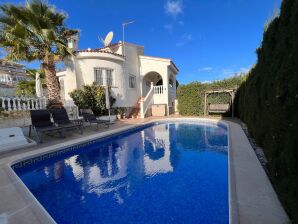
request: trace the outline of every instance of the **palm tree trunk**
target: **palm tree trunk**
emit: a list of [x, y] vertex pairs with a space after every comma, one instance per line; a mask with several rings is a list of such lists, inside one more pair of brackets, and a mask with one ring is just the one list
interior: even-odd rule
[[55, 64], [54, 57], [53, 55], [46, 55], [44, 59], [42, 64], [43, 70], [44, 68], [46, 82], [47, 86], [48, 94], [48, 100], [47, 107], [50, 108], [61, 108], [62, 106], [62, 104], [60, 94], [60, 89], [58, 80], [56, 76]]

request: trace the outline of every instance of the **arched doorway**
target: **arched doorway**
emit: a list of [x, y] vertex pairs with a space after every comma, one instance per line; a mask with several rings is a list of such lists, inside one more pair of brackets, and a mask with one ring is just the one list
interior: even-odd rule
[[142, 86], [142, 96], [145, 97], [149, 91], [151, 86], [151, 82], [153, 82], [153, 85], [156, 86], [161, 86], [163, 85], [163, 81], [162, 77], [159, 73], [155, 72], [149, 72], [143, 77]]

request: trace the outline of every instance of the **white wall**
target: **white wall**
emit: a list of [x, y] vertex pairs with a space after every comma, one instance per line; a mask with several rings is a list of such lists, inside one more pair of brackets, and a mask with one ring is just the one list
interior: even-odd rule
[[164, 94], [160, 95], [157, 96], [159, 97], [154, 97], [154, 104], [167, 104], [168, 102], [168, 67], [170, 64], [170, 60], [166, 59], [157, 58], [142, 56], [140, 56], [141, 62], [141, 76], [144, 90], [144, 94], [146, 93], [146, 89], [144, 81], [147, 80], [146, 75], [151, 72], [156, 72], [161, 75], [161, 76], [163, 80], [163, 84]]
[[[126, 60], [124, 64], [124, 72], [125, 70], [124, 79], [124, 84], [126, 88], [123, 91], [126, 101], [126, 107], [130, 107], [135, 105], [141, 95], [141, 89], [140, 85], [141, 81], [140, 74], [140, 66], [139, 53], [143, 53], [142, 52], [141, 48], [135, 45], [127, 43], [125, 43], [125, 54]], [[131, 74], [136, 76], [136, 88], [129, 88], [129, 75]]]
[[[69, 95], [70, 92], [85, 85], [91, 85], [95, 81], [95, 77], [94, 68], [108, 68], [113, 69], [113, 78], [112, 95], [117, 99], [113, 107], [130, 107], [136, 104], [136, 102], [140, 95], [139, 79], [139, 61], [137, 53], [138, 49], [135, 47], [127, 45], [126, 49], [127, 53], [127, 60], [125, 69], [124, 67], [124, 58], [120, 56], [116, 56], [112, 54], [107, 53], [95, 52], [81, 52], [77, 54], [76, 58], [65, 62], [67, 66], [67, 70], [64, 72], [57, 73], [57, 76], [64, 80], [65, 96], [65, 100], [67, 105], [73, 104], [71, 97]], [[128, 81], [129, 74], [136, 75], [136, 88], [130, 90]]]
[[[160, 95], [157, 103], [168, 103], [169, 101], [168, 85], [169, 81], [169, 72], [168, 67], [171, 66], [171, 61], [168, 59], [149, 57], [143, 56], [144, 52], [144, 48], [130, 43], [125, 43], [125, 57], [116, 54], [122, 54], [122, 48], [121, 44], [117, 46], [115, 54], [100, 52], [88, 51], [78, 52], [75, 57], [70, 58], [65, 61], [66, 67], [66, 71], [57, 73], [57, 76], [64, 80], [65, 98], [66, 105], [73, 105], [73, 101], [69, 95], [70, 92], [85, 85], [91, 85], [95, 80], [94, 68], [108, 68], [113, 69], [113, 79], [112, 94], [116, 99], [115, 107], [130, 107], [134, 106], [141, 95], [142, 88], [145, 88], [143, 80], [144, 76], [149, 72], [156, 72], [160, 74], [163, 80], [164, 95]], [[129, 74], [136, 76], [136, 88], [129, 88]]]

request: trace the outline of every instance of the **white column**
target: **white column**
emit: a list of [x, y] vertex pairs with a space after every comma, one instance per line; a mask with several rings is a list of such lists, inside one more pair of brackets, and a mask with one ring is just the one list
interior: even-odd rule
[[22, 108], [25, 112], [27, 109], [26, 103], [24, 102], [23, 101]]
[[8, 111], [11, 111], [11, 107], [10, 98], [5, 98], [7, 99], [8, 107]]
[[18, 96], [17, 101], [17, 110], [20, 111], [22, 110], [21, 103], [20, 102], [21, 100]]
[[27, 110], [30, 110], [31, 108], [30, 103], [30, 99], [26, 98], [27, 108]]
[[35, 103], [36, 107], [35, 105], [36, 109], [40, 109], [39, 103], [39, 99], [35, 99]]
[[152, 94], [153, 99], [153, 103], [151, 104], [154, 104], [154, 96], [155, 98], [154, 94], [155, 96], [154, 91], [154, 84], [155, 83], [151, 82], [150, 89], [148, 93], [152, 90], [153, 92], [153, 96]]
[[34, 99], [31, 99], [32, 108], [33, 110], [36, 109], [34, 103]]

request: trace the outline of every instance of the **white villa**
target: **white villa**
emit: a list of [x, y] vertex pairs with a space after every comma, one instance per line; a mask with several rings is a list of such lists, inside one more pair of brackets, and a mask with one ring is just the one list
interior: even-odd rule
[[79, 88], [83, 85], [89, 85], [95, 82], [100, 85], [109, 85], [111, 88], [111, 93], [117, 102], [112, 107], [123, 107], [127, 108], [127, 113], [131, 113], [134, 108], [140, 108], [138, 116], [143, 117], [151, 115], [164, 116], [173, 113], [175, 109], [176, 89], [176, 76], [179, 71], [171, 59], [147, 56], [144, 55], [144, 47], [130, 43], [120, 42], [102, 48], [81, 50], [78, 49], [78, 34], [69, 38], [69, 47], [75, 52], [75, 56], [68, 58], [65, 62], [66, 70], [57, 73], [61, 87], [61, 96], [66, 106], [71, 106], [74, 104], [68, 93]]

